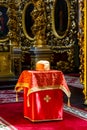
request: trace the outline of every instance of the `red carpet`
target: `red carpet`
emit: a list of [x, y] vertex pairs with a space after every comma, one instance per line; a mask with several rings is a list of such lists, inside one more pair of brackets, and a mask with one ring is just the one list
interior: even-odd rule
[[[3, 118], [12, 125], [19, 130], [87, 130], [87, 121], [84, 120], [68, 113], [64, 112], [64, 119], [61, 121], [44, 122], [37, 123], [33, 123], [23, 117], [23, 103], [13, 103], [9, 104], [9, 103], [7, 104], [1, 104], [0, 107], [0, 116]], [[13, 130], [12, 128], [11, 130]]]

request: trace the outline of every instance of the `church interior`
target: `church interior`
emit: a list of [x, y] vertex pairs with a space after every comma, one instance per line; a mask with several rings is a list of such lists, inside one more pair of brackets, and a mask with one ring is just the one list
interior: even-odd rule
[[[73, 75], [77, 77], [79, 77], [81, 85], [82, 83], [84, 88], [80, 89], [69, 86], [72, 94], [72, 98], [71, 99], [72, 103], [79, 106], [80, 107], [87, 107], [87, 73], [86, 75], [87, 69], [87, 31], [86, 33], [87, 27], [87, 5], [86, 0], [31, 0], [0, 0], [0, 90], [5, 90], [14, 89], [20, 75], [24, 70], [35, 70], [35, 66], [36, 62], [41, 60], [45, 60], [49, 61], [51, 70], [57, 70], [62, 71], [64, 75]], [[66, 103], [66, 99], [65, 97], [65, 101]]]
[[[48, 1], [44, 1], [44, 3], [40, 0], [40, 1], [36, 3], [39, 5], [35, 5], [35, 3], [31, 1], [26, 0], [26, 1], [22, 0], [16, 1], [5, 0], [1, 0], [0, 3], [0, 61], [1, 59], [0, 68], [0, 78], [8, 78], [10, 77], [14, 79], [14, 77], [18, 77], [23, 70], [32, 69], [34, 69], [35, 62], [38, 60], [45, 60], [43, 59], [50, 61], [51, 67], [51, 69], [53, 69], [61, 70], [65, 73], [78, 73], [79, 75], [80, 67], [80, 57], [82, 58], [81, 54], [80, 53], [82, 47], [80, 47], [80, 43], [79, 42], [81, 38], [78, 33], [80, 29], [80, 23], [79, 19], [80, 11], [79, 7], [81, 3], [75, 0], [59, 0], [55, 2], [52, 0]], [[33, 12], [34, 6], [41, 6], [38, 4], [43, 4], [41, 3], [45, 4], [45, 8], [40, 9], [41, 14], [35, 9], [35, 11]]]

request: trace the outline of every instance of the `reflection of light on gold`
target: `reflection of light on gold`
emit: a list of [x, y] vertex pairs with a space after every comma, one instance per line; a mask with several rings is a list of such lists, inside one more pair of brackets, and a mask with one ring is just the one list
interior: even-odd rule
[[85, 0], [84, 1], [84, 32], [85, 30], [84, 35], [84, 88], [85, 100], [84, 104], [86, 104], [87, 106], [87, 1]]
[[41, 46], [46, 45], [45, 31], [46, 27], [46, 19], [45, 6], [43, 0], [39, 0], [35, 1], [33, 0], [34, 8], [34, 9], [31, 13], [32, 18], [34, 21], [34, 23], [31, 29], [32, 29], [33, 34], [35, 35], [35, 41], [36, 39], [35, 44], [34, 46], [43, 47]]

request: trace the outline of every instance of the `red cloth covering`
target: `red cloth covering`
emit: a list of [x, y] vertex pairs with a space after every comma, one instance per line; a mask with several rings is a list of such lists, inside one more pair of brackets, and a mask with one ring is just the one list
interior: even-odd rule
[[17, 92], [18, 92], [23, 89], [24, 89], [24, 116], [32, 121], [52, 120], [59, 120], [63, 119], [63, 99], [62, 92], [65, 92], [68, 97], [70, 97], [70, 92], [66, 82], [64, 76], [62, 72], [57, 70], [41, 71], [30, 71], [26, 70], [22, 72], [19, 78], [15, 88]]

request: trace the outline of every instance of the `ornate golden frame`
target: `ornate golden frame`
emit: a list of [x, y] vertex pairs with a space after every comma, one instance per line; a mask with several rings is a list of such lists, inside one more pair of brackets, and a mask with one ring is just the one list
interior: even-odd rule
[[57, 0], [55, 0], [54, 4], [53, 5], [52, 18], [52, 26], [54, 35], [60, 39], [64, 38], [67, 34], [68, 30], [69, 32], [70, 20], [70, 4], [69, 0], [65, 0], [65, 1], [67, 5], [68, 11], [67, 16], [68, 14], [68, 24], [66, 25], [68, 25], [66, 30], [64, 34], [61, 36], [56, 32], [55, 28], [55, 24], [54, 20], [55, 20], [54, 16], [56, 3]]
[[[57, 65], [57, 69], [60, 65], [61, 67], [61, 63], [64, 64], [64, 68], [61, 68], [65, 70], [65, 69], [69, 72], [73, 70], [74, 66], [74, 54], [74, 44], [76, 43], [77, 33], [77, 20], [76, 18], [77, 10], [76, 6], [73, 5], [77, 4], [77, 2], [76, 0], [68, 1], [70, 0], [65, 0], [67, 4], [68, 10], [68, 24], [67, 29], [65, 33], [62, 37], [54, 35], [53, 22], [53, 12], [55, 7], [55, 1], [53, 0], [47, 1], [49, 0], [44, 0], [46, 1], [41, 1], [45, 4], [46, 20], [46, 31], [45, 29], [46, 35], [46, 44], [49, 45], [54, 53], [56, 52], [56, 56], [58, 53], [62, 53], [66, 52], [68, 56], [68, 57], [67, 61], [60, 61]], [[29, 52], [31, 46], [35, 45], [36, 44], [35, 39], [36, 38], [35, 36], [33, 40], [29, 35], [28, 36], [25, 28], [24, 21], [25, 14], [27, 7], [29, 4], [35, 2], [36, 4], [36, 1], [29, 0], [23, 1], [25, 0], [21, 0], [18, 5], [19, 5], [18, 8], [17, 14], [18, 18], [18, 29], [21, 35], [21, 38], [20, 36], [18, 37], [16, 36], [18, 33], [15, 34], [16, 38], [19, 38], [19, 41], [16, 43], [20, 43], [22, 50], [22, 52]], [[41, 17], [38, 17], [38, 21], [39, 19]], [[33, 17], [35, 16], [33, 15], [32, 15]], [[38, 0], [37, 1], [38, 3]], [[35, 35], [36, 37], [36, 34]]]
[[19, 47], [20, 43], [20, 38], [19, 34], [20, 36], [19, 32], [20, 28], [18, 28], [18, 7], [20, 3], [18, 0], [18, 2], [14, 0], [0, 0], [0, 6], [5, 6], [7, 9], [7, 13], [6, 11], [8, 18], [7, 26], [8, 28], [8, 32], [6, 36], [2, 38], [0, 38], [0, 61], [1, 59], [0, 68], [1, 68], [0, 71], [0, 77], [5, 77], [14, 76], [14, 64], [17, 64], [15, 63], [14, 63], [16, 58], [14, 56], [14, 52], [13, 54], [14, 48], [19, 48], [20, 46]]
[[25, 4], [22, 15], [22, 20], [23, 30], [26, 37], [27, 38], [31, 40], [34, 40], [34, 38], [30, 37], [27, 33], [25, 25], [25, 19], [26, 11], [27, 7], [31, 4], [34, 4], [31, 2], [29, 2]]
[[18, 9], [17, 13], [18, 19], [18, 29], [21, 35], [20, 40], [20, 41], [22, 52], [26, 52], [29, 51], [31, 45], [33, 45], [34, 39], [35, 38], [30, 37], [27, 33], [25, 26], [25, 22], [24, 22], [26, 10], [30, 3], [31, 5], [33, 3], [32, 0], [28, 1], [30, 0], [23, 1], [25, 0], [21, 0], [20, 3], [19, 1], [17, 5]]
[[84, 91], [83, 91], [85, 96], [85, 100], [84, 104], [86, 104], [87, 106], [87, 1], [85, 0], [84, 1], [84, 42], [83, 40], [84, 44], [84, 47], [83, 45], [84, 49], [84, 58], [83, 56], [84, 60], [84, 63], [81, 64], [84, 64]]
[[[0, 42], [2, 43], [8, 41], [9, 37], [8, 39], [8, 34], [2, 38], [0, 38]], [[1, 1], [0, 2], [0, 6], [5, 7], [8, 9], [8, 7], [7, 3], [3, 3], [4, 1], [5, 0]]]
[[80, 52], [79, 57], [80, 55], [80, 81], [84, 86], [83, 91], [85, 98], [84, 104], [87, 105], [87, 1], [85, 0], [80, 0], [79, 3], [80, 14], [79, 27], [78, 39], [79, 39]]
[[47, 18], [47, 28], [46, 32], [47, 32], [46, 34], [49, 46], [50, 44], [51, 46], [51, 47], [54, 53], [56, 53], [57, 56], [59, 52], [60, 53], [62, 54], [66, 52], [68, 56], [68, 57], [67, 61], [58, 61], [57, 66], [57, 68], [60, 68], [62, 63], [63, 65], [64, 63], [64, 67], [60, 69], [68, 72], [74, 71], [73, 70], [75, 66], [74, 65], [74, 48], [75, 44], [78, 44], [76, 43], [77, 37], [77, 18], [76, 20], [77, 14], [77, 6], [73, 6], [78, 4], [76, 0], [68, 1], [70, 0], [64, 0], [67, 2], [68, 12], [68, 16], [69, 14], [68, 18], [69, 22], [68, 20], [68, 24], [67, 28], [68, 27], [64, 35], [63, 36], [55, 35], [54, 21], [53, 16], [54, 18], [53, 14], [55, 6], [55, 1], [52, 0], [51, 2], [46, 2], [47, 7], [48, 6], [46, 10]]

